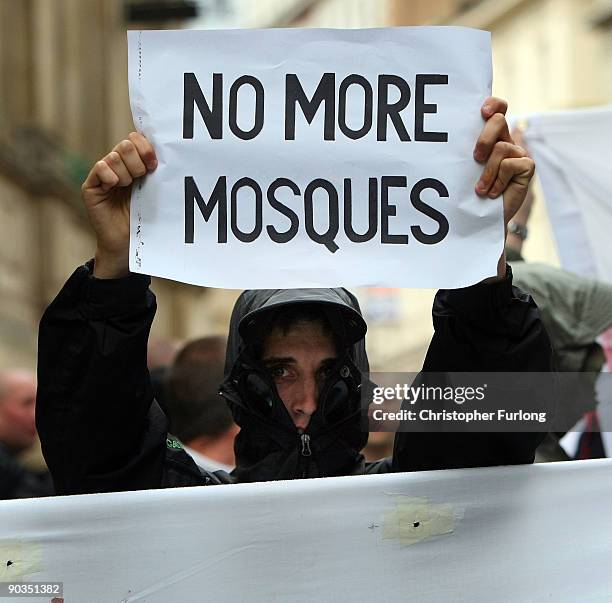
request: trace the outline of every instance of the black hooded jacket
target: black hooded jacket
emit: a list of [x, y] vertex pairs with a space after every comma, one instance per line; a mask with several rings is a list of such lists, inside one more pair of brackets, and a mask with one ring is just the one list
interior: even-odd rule
[[[226, 377], [220, 391], [227, 400], [236, 423], [242, 428], [235, 441], [236, 467], [232, 475], [238, 482], [359, 474], [370, 471], [372, 464], [366, 464], [360, 452], [367, 442], [367, 423], [360, 402], [361, 387], [368, 384], [369, 366], [365, 348], [366, 327], [356, 298], [345, 289], [291, 289], [287, 290], [256, 290], [244, 292], [236, 302], [230, 323], [225, 370]], [[298, 431], [266, 372], [259, 368], [254, 346], [262, 340], [274, 311], [297, 304], [317, 305], [324, 313], [334, 332], [340, 353], [322, 392], [318, 407], [305, 432]]]
[[[367, 439], [358, 392], [369, 383], [364, 339], [365, 327], [356, 298], [344, 289], [266, 290], [244, 292], [238, 301], [231, 319], [226, 362], [226, 377], [220, 388], [242, 430], [235, 443], [237, 467], [231, 474], [201, 470], [168, 432], [168, 421], [154, 398], [146, 365], [147, 339], [155, 311], [155, 299], [149, 288], [150, 278], [135, 274], [116, 280], [98, 280], [91, 275], [91, 263], [77, 269], [43, 315], [39, 333], [37, 427], [58, 494], [70, 494], [311, 477], [525, 463], [532, 462], [541, 434], [397, 433], [393, 458], [367, 464], [360, 453]], [[504, 281], [437, 293], [433, 310], [435, 332], [420, 378], [426, 381], [428, 371], [550, 371], [551, 347], [533, 300], [512, 286], [510, 268]], [[264, 333], [271, 309], [297, 303], [320, 303], [344, 348], [305, 433], [299, 433], [257, 364], [251, 346]]]

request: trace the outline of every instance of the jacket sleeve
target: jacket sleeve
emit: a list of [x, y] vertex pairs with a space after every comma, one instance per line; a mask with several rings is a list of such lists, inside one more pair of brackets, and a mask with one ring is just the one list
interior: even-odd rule
[[154, 400], [146, 362], [147, 341], [156, 306], [154, 296], [149, 289], [150, 277], [133, 274], [117, 280], [99, 280], [91, 276], [91, 263], [76, 270], [44, 314], [40, 324], [38, 358], [38, 387], [36, 420], [44, 455], [53, 477], [58, 495], [153, 488], [160, 487], [166, 453], [167, 419]]
[[[439, 385], [450, 372], [467, 373], [477, 372], [516, 373], [552, 371], [551, 346], [536, 305], [532, 298], [512, 285], [512, 271], [508, 265], [506, 279], [493, 283], [482, 283], [462, 289], [438, 291], [433, 307], [434, 336], [428, 350], [422, 371], [418, 378], [420, 383]], [[394, 442], [393, 471], [411, 471], [529, 463], [533, 462], [536, 448], [545, 435], [536, 432], [504, 433], [431, 431], [425, 432], [398, 432]], [[527, 398], [525, 410], [529, 410], [530, 402]], [[403, 408], [410, 409], [409, 403], [404, 402]]]

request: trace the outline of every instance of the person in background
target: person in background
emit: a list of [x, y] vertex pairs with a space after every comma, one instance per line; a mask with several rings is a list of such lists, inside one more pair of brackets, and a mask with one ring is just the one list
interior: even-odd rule
[[[575, 382], [577, 389], [572, 391], [572, 395], [564, 398], [564, 402], [558, 410], [565, 429], [569, 429], [585, 415], [592, 420], [598, 403], [595, 391], [596, 380], [605, 362], [603, 350], [596, 340], [605, 330], [612, 326], [612, 284], [583, 277], [573, 273], [544, 263], [526, 262], [522, 256], [524, 242], [528, 234], [528, 224], [534, 200], [533, 190], [530, 186], [523, 204], [509, 223], [506, 241], [506, 260], [512, 265], [515, 284], [533, 297], [539, 308], [542, 320], [551, 340], [555, 370], [566, 373], [583, 373], [584, 379]], [[554, 434], [549, 434], [536, 452], [536, 461], [551, 461], [570, 460], [568, 456], [560, 446]], [[520, 131], [516, 129], [511, 133], [517, 143], [528, 151]], [[600, 450], [597, 445], [593, 445], [594, 449]]]
[[37, 472], [29, 470], [19, 462], [18, 455], [31, 447], [35, 443], [36, 437], [35, 416], [36, 382], [29, 372], [17, 370], [0, 371], [0, 499], [7, 499], [46, 496], [53, 494], [51, 478], [47, 472]]
[[394, 440], [394, 433], [385, 431], [371, 431], [369, 434], [368, 441], [362, 452], [367, 462], [375, 461], [379, 459], [391, 456], [393, 452]]
[[230, 472], [235, 465], [234, 450], [234, 440], [239, 430], [224, 399], [219, 394], [219, 385], [223, 380], [226, 340], [221, 337], [206, 337], [189, 342], [178, 354], [168, 373], [165, 390], [166, 394], [166, 412], [170, 421], [170, 430], [180, 441], [184, 449], [194, 460], [199, 467], [212, 472], [219, 470]]

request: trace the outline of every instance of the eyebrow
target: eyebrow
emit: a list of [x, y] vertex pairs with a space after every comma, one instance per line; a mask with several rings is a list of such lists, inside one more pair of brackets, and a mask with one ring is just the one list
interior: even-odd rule
[[[294, 364], [297, 362], [295, 358], [291, 357], [271, 357], [263, 360], [264, 365], [281, 364]], [[337, 357], [329, 357], [321, 361], [321, 365], [331, 364], [337, 361]]]
[[331, 364], [335, 363], [338, 359], [337, 357], [330, 357], [323, 360], [322, 359], [321, 365]]
[[283, 363], [296, 363], [296, 362], [295, 358], [291, 357], [271, 357], [263, 360], [264, 364], [267, 365]]

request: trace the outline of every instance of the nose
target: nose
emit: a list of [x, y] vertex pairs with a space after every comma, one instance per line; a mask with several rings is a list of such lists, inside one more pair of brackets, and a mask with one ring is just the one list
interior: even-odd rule
[[293, 418], [295, 426], [299, 429], [305, 429], [308, 425], [312, 416], [317, 408], [317, 402], [318, 394], [315, 380], [304, 383], [304, 387], [299, 398], [295, 402], [292, 409]]

